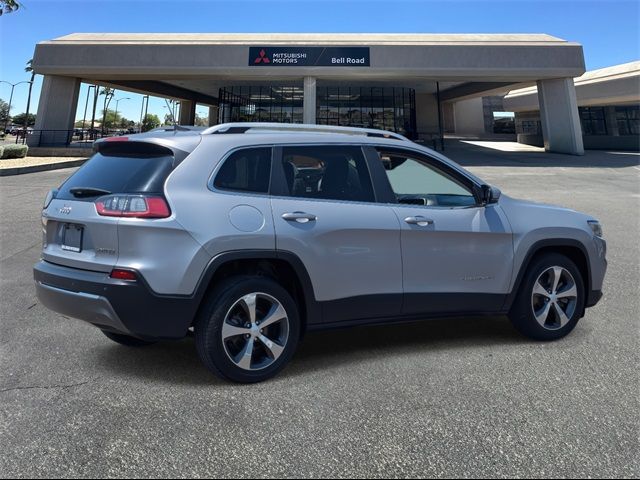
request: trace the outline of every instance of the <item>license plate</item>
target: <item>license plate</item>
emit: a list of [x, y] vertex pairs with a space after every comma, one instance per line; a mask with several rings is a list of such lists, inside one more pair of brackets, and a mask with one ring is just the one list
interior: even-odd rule
[[82, 251], [82, 245], [83, 233], [84, 229], [82, 226], [71, 224], [65, 224], [63, 231], [61, 249], [78, 253]]

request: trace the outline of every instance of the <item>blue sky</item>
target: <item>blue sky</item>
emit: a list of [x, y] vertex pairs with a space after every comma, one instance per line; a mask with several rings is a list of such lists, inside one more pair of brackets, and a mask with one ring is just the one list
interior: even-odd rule
[[[583, 44], [588, 70], [640, 59], [640, 1], [586, 0], [579, 1], [547, 0], [536, 1], [516, 0], [501, 1], [359, 0], [328, 1], [316, 0], [195, 0], [155, 1], [73, 0], [67, 1], [45, 0], [21, 0], [24, 6], [19, 12], [0, 16], [0, 79], [14, 83], [29, 78], [23, 70], [25, 62], [33, 56], [34, 45], [38, 42], [75, 32], [379, 32], [460, 33], [546, 33]], [[140, 96], [121, 92], [116, 98], [132, 97], [119, 103], [119, 109], [127, 118], [138, 119], [140, 112]], [[15, 87], [12, 114], [23, 112], [26, 105], [27, 85]], [[149, 111], [164, 117], [163, 100], [150, 102]], [[31, 112], [37, 108], [41, 82], [38, 75], [34, 89], [34, 101]], [[8, 102], [10, 87], [5, 84], [0, 84], [0, 97]], [[79, 110], [84, 108], [85, 86], [81, 92]]]

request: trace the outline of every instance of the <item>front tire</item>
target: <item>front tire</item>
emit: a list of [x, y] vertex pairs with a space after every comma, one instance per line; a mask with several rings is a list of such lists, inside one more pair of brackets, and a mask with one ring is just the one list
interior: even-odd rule
[[205, 366], [212, 372], [222, 378], [241, 383], [254, 383], [263, 381], [273, 377], [283, 369], [295, 353], [300, 335], [300, 323], [297, 306], [290, 294], [280, 285], [272, 279], [263, 277], [239, 276], [226, 279], [210, 293], [195, 323], [195, 339], [198, 355]]
[[552, 341], [565, 337], [575, 328], [584, 310], [585, 295], [584, 281], [578, 268], [570, 259], [560, 254], [549, 253], [541, 255], [533, 260], [524, 277], [519, 291], [509, 314], [509, 318], [516, 329], [524, 335], [535, 340], [546, 341]]

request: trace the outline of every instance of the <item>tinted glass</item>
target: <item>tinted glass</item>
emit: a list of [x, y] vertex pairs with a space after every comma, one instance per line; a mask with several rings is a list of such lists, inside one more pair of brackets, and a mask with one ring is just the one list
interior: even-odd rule
[[283, 165], [286, 181], [290, 195], [296, 197], [351, 201], [374, 202], [374, 197], [367, 166], [361, 148], [348, 146], [327, 146], [315, 147], [288, 147], [283, 149]]
[[418, 158], [396, 152], [389, 153], [382, 151], [379, 156], [384, 165], [389, 181], [399, 203], [405, 204], [448, 207], [467, 206], [475, 205], [476, 201], [471, 191], [464, 185], [447, 173]]
[[227, 159], [217, 174], [214, 183], [215, 188], [220, 189], [256, 193], [267, 193], [269, 188], [271, 165], [271, 148], [255, 148], [253, 149], [245, 149], [234, 152]]
[[174, 156], [146, 154], [143, 153], [108, 155], [101, 153], [97, 153], [89, 160], [61, 186], [56, 198], [67, 200], [90, 201], [101, 195], [77, 197], [70, 193], [70, 189], [80, 187], [100, 190], [112, 193], [164, 193], [164, 183], [173, 168]]

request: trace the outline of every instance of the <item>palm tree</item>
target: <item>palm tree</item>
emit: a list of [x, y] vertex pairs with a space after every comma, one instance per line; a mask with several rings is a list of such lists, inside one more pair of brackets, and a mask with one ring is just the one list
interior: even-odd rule
[[20, 3], [15, 0], [0, 0], [0, 16], [4, 13], [11, 13], [17, 10], [21, 6]]
[[32, 89], [35, 77], [35, 73], [33, 69], [33, 59], [31, 59], [26, 63], [25, 72], [31, 73], [31, 77], [29, 85], [27, 105], [26, 108], [25, 122], [24, 129], [26, 133], [28, 126], [29, 111], [31, 99]]
[[107, 87], [105, 87], [100, 91], [100, 95], [105, 95], [104, 103], [103, 118], [101, 127], [103, 136], [104, 134], [104, 128], [106, 121], [106, 116], [108, 109], [109, 104], [111, 100], [115, 94], [115, 89]]

